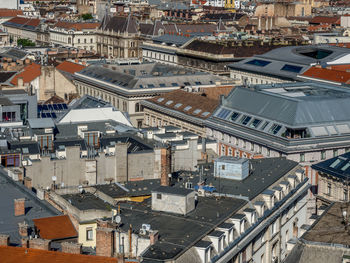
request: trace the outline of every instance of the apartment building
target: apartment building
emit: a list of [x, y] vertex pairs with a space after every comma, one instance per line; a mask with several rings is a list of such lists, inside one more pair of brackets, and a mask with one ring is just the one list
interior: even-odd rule
[[302, 164], [313, 187], [313, 192], [316, 193], [318, 181], [315, 171], [310, 166], [315, 163], [334, 157], [349, 151], [350, 143], [349, 135], [350, 131], [348, 124], [349, 120], [347, 112], [349, 111], [348, 100], [350, 92], [346, 89], [314, 82], [316, 83], [288, 83], [250, 86], [250, 88], [236, 87], [227, 97], [222, 100], [221, 104], [212, 115], [206, 120], [207, 136], [213, 139], [217, 139], [219, 143], [219, 154], [224, 155], [252, 158], [261, 156], [270, 157], [284, 156]]

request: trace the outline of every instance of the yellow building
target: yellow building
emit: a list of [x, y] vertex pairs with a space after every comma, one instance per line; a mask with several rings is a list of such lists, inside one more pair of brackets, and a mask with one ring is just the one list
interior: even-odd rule
[[93, 221], [81, 222], [80, 221], [78, 232], [79, 232], [78, 243], [79, 243], [86, 247], [96, 247], [96, 234], [97, 224], [96, 220], [91, 220]]

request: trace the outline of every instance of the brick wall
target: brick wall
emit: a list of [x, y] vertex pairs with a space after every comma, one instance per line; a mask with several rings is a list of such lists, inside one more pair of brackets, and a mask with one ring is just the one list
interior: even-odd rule
[[113, 256], [114, 249], [114, 244], [113, 233], [114, 235], [113, 229], [104, 227], [98, 227], [96, 230], [96, 255], [99, 256], [104, 256], [109, 257]]
[[66, 253], [75, 254], [81, 254], [82, 245], [77, 243], [67, 242], [62, 242], [61, 244], [62, 252]]

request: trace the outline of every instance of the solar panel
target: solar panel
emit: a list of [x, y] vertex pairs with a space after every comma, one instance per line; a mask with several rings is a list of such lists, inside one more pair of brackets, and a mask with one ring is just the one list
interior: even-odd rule
[[57, 104], [59, 110], [63, 110], [63, 108], [61, 104]]
[[52, 118], [51, 113], [46, 113], [46, 117], [49, 118], [51, 118], [51, 116]]
[[48, 110], [48, 106], [47, 105], [43, 105], [43, 110], [47, 111]]
[[42, 111], [43, 108], [42, 105], [38, 105], [38, 112]]
[[51, 113], [52, 117], [53, 118], [57, 118], [57, 116], [55, 112], [53, 112]]
[[63, 109], [68, 109], [67, 104], [62, 104]]
[[51, 104], [49, 104], [48, 107], [49, 110], [53, 110], [53, 108]]
[[42, 113], [41, 117], [44, 118], [46, 118], [46, 113]]
[[53, 106], [54, 110], [58, 110], [58, 108], [57, 104], [53, 104]]

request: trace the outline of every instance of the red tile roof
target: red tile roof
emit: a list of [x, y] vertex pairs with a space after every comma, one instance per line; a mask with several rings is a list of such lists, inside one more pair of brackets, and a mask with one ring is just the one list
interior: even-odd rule
[[[202, 93], [196, 93], [188, 92], [181, 90], [176, 90], [171, 92], [163, 94], [148, 100], [149, 101], [164, 107], [177, 111], [185, 113], [185, 114], [204, 119], [208, 118], [213, 112], [218, 105], [220, 100], [216, 99], [208, 98], [207, 96], [203, 96]], [[209, 112], [209, 114], [204, 116], [202, 114], [205, 112]], [[184, 110], [188, 106], [192, 107], [186, 111]], [[197, 113], [194, 112], [198, 109], [202, 110]], [[163, 98], [162, 102], [157, 100]], [[178, 103], [179, 107], [175, 107]], [[166, 103], [172, 101], [172, 103]]]
[[45, 262], [56, 263], [116, 263], [119, 261], [115, 258], [95, 256], [76, 254], [71, 254], [53, 251], [48, 251], [35, 249], [31, 249], [20, 247], [12, 247], [0, 246], [0, 263], [36, 263], [40, 262], [47, 263]]
[[78, 235], [70, 219], [67, 215], [63, 215], [61, 216], [56, 216], [44, 218], [37, 219], [33, 219], [34, 224], [38, 231], [41, 238], [51, 240], [55, 240], [68, 238], [77, 237]]
[[11, 80], [11, 84], [15, 85], [16, 87], [18, 84], [18, 78], [23, 78], [23, 83], [28, 83], [32, 81], [41, 75], [41, 66], [35, 63], [32, 63], [24, 68], [24, 70], [18, 74]]
[[100, 25], [100, 23], [75, 23], [62, 21], [58, 21], [54, 26], [55, 27], [65, 28], [68, 29], [72, 29], [72, 28], [76, 30], [90, 29], [94, 29], [99, 27]]
[[19, 15], [23, 15], [23, 11], [22, 10], [12, 9], [1, 8], [0, 11], [0, 17], [15, 17]]
[[[311, 67], [311, 68], [306, 71], [302, 74], [302, 76], [329, 81], [341, 83], [349, 83], [350, 81], [350, 72], [349, 72], [342, 70], [336, 70], [332, 68]], [[350, 67], [349, 68], [350, 65], [348, 65], [349, 69]]]
[[338, 16], [316, 16], [312, 19], [311, 19], [310, 23], [315, 24], [327, 24], [340, 25], [340, 17]]
[[28, 25], [36, 27], [37, 26], [40, 24], [40, 20], [35, 18], [32, 19], [23, 17], [15, 17], [11, 19], [7, 22], [15, 23], [14, 24], [24, 25]]
[[85, 68], [85, 66], [71, 62], [67, 61], [64, 61], [56, 67], [56, 69], [73, 74], [76, 72], [80, 71]]

